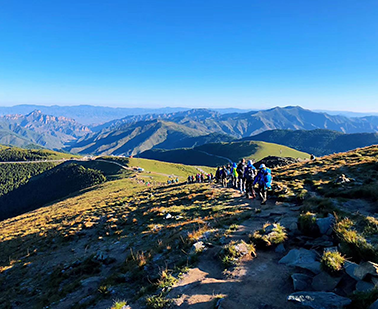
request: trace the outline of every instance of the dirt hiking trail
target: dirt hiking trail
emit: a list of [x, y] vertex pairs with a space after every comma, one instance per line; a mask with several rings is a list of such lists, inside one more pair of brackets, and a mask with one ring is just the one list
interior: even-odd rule
[[[289, 309], [298, 307], [286, 300], [288, 295], [294, 291], [290, 276], [294, 270], [277, 262], [289, 251], [282, 253], [276, 253], [274, 249], [270, 249], [263, 251], [257, 249], [257, 257], [250, 257], [241, 261], [237, 267], [226, 271], [218, 256], [221, 249], [221, 245], [215, 245], [203, 252], [199, 257], [198, 266], [190, 270], [172, 290], [169, 294], [170, 298], [174, 299], [174, 308], [211, 309], [215, 308], [240, 309], [244, 308], [255, 309], [273, 309], [284, 308]], [[248, 200], [230, 188], [225, 190], [232, 190], [235, 202], [251, 209], [251, 218], [243, 222], [236, 222], [239, 228], [231, 234], [226, 241], [241, 240], [248, 241], [248, 235], [261, 228], [267, 222], [272, 223], [279, 222], [283, 225], [288, 225], [292, 222], [296, 222], [299, 213], [298, 210], [292, 210], [268, 200], [267, 205], [260, 205], [260, 199]], [[255, 214], [255, 208], [262, 209], [260, 213]]]

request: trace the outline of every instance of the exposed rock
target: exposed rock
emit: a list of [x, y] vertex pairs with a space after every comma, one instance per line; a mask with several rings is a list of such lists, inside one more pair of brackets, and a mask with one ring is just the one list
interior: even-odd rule
[[296, 292], [288, 296], [288, 300], [297, 302], [305, 306], [310, 307], [314, 309], [340, 309], [347, 305], [351, 304], [351, 300], [347, 298], [339, 296], [331, 292]]
[[276, 247], [275, 252], [280, 253], [285, 253], [286, 251], [286, 249], [283, 243], [280, 244]]
[[371, 278], [373, 284], [376, 286], [378, 286], [378, 278], [374, 277]]
[[109, 256], [105, 253], [101, 251], [98, 251], [94, 258], [96, 260], [102, 262], [108, 259]]
[[291, 251], [278, 262], [281, 264], [285, 264], [289, 266], [299, 267], [305, 269], [307, 269], [316, 274], [319, 274], [321, 271], [320, 266], [320, 262], [316, 261], [317, 256], [316, 252], [312, 251], [301, 248], [299, 249], [295, 249], [289, 250]]
[[328, 240], [324, 240], [323, 238], [315, 238], [317, 239], [307, 241], [305, 244], [305, 246], [314, 247], [329, 247], [333, 246], [333, 242]]
[[333, 277], [328, 274], [325, 272], [321, 272], [321, 273], [314, 277], [312, 282], [312, 286], [315, 291], [332, 291], [337, 285], [340, 281], [342, 277]]
[[194, 254], [200, 252], [202, 252], [205, 248], [205, 246], [203, 242], [201, 241], [197, 241], [199, 242], [194, 243], [192, 246], [191, 252], [189, 253]]
[[259, 161], [254, 164], [257, 168], [262, 164], [264, 164], [270, 168], [273, 168], [287, 165], [299, 162], [300, 160], [294, 158], [288, 157], [282, 157], [272, 156], [268, 156]]
[[378, 264], [374, 263], [369, 261], [370, 262], [364, 262], [358, 265], [354, 270], [354, 276], [358, 278], [359, 280], [363, 280], [367, 275], [378, 276]]
[[378, 300], [377, 300], [368, 308], [371, 309], [378, 309]]
[[336, 246], [332, 246], [334, 247], [330, 247], [324, 248], [324, 252], [332, 252], [330, 253], [338, 252], [338, 247]]
[[267, 226], [266, 226], [264, 230], [264, 233], [267, 234], [271, 233], [273, 230], [273, 229], [277, 227], [277, 224], [271, 224]]
[[356, 285], [356, 291], [365, 292], [369, 291], [373, 289], [375, 287], [373, 283], [362, 281], [358, 281]]
[[333, 226], [335, 222], [335, 217], [331, 214], [329, 214], [328, 217], [324, 218], [317, 218], [316, 220], [316, 224], [318, 225], [320, 233], [323, 235], [331, 235], [333, 231]]
[[356, 276], [354, 274], [355, 269], [358, 267], [358, 264], [349, 261], [345, 261], [344, 264], [344, 268], [347, 274], [354, 279], [358, 281], [358, 280], [361, 280]]
[[295, 291], [300, 291], [307, 290], [309, 286], [310, 288], [312, 277], [309, 276], [305, 274], [298, 273], [294, 273], [291, 277], [293, 280], [293, 287]]
[[290, 224], [288, 228], [290, 231], [294, 231], [298, 230], [298, 226], [297, 222], [294, 222]]
[[249, 252], [249, 248], [248, 248], [246, 243], [242, 242], [234, 246], [234, 250], [235, 249], [239, 256], [244, 256], [248, 254]]
[[82, 287], [84, 287], [86, 291], [86, 293], [90, 293], [96, 291], [103, 279], [102, 277], [99, 277], [95, 276], [97, 277], [92, 277], [82, 280], [81, 279], [81, 283]]
[[222, 309], [222, 304], [224, 300], [224, 298], [220, 298], [217, 302], [215, 308], [216, 309]]

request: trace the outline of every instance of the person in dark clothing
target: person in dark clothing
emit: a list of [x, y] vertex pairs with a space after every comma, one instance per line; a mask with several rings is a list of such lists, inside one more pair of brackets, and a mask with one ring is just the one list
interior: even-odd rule
[[272, 188], [271, 187], [272, 178], [271, 174], [271, 170], [264, 165], [266, 164], [261, 164], [260, 167], [259, 171], [253, 183], [253, 185], [258, 184], [258, 191], [261, 198], [262, 200], [260, 204], [265, 205], [267, 200], [267, 191]]
[[226, 186], [227, 176], [227, 171], [225, 166], [224, 165], [221, 169], [221, 183], [224, 188]]
[[244, 176], [245, 166], [245, 159], [242, 159], [238, 165], [237, 167], [238, 179], [238, 185], [241, 195], [245, 190], [245, 180]]
[[246, 189], [245, 187], [246, 193], [246, 198], [250, 198], [249, 197], [251, 194], [252, 198], [255, 198], [256, 196], [253, 186], [254, 179], [256, 175], [256, 169], [253, 164], [253, 160], [249, 160], [246, 169], [245, 167], [244, 177], [246, 184], [245, 183]]
[[221, 172], [220, 167], [218, 167], [215, 175], [215, 181], [219, 183], [220, 183], [221, 176]]

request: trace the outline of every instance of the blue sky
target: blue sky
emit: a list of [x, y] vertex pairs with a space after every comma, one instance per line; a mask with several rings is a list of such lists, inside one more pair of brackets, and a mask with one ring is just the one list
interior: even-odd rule
[[274, 106], [297, 105], [312, 109], [367, 111], [378, 112], [378, 2], [369, 0], [362, 1], [338, 0], [329, 1], [291, 0], [206, 1], [188, 0], [131, 1], [127, 0], [68, 0], [62, 1], [0, 0], [0, 105], [7, 106], [18, 104], [69, 105], [85, 104], [132, 107], [161, 107], [165, 106], [266, 108]]

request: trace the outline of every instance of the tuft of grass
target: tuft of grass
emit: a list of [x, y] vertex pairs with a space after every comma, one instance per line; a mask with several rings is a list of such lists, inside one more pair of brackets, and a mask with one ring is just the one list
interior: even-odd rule
[[375, 218], [370, 216], [367, 216], [364, 221], [366, 222], [364, 222], [366, 225], [363, 232], [364, 235], [372, 235], [378, 233], [378, 219]]
[[334, 228], [336, 235], [340, 242], [340, 246], [341, 250], [346, 256], [351, 257], [354, 261], [358, 262], [362, 260], [369, 260], [374, 262], [378, 262], [378, 254], [377, 249], [364, 238], [357, 230], [353, 229], [354, 225], [353, 221], [347, 218], [346, 218], [338, 222], [337, 222]]
[[126, 301], [115, 301], [111, 308], [109, 309], [124, 309], [122, 308], [126, 307], [127, 303]]
[[249, 236], [250, 240], [258, 247], [268, 247], [273, 245], [277, 245], [286, 241], [287, 237], [286, 229], [281, 225], [278, 223], [279, 224], [274, 224], [274, 227], [270, 233], [266, 233], [266, 227], [270, 225], [271, 224], [265, 224], [263, 228], [260, 230], [254, 232], [254, 234], [250, 235]]
[[166, 298], [163, 294], [158, 294], [160, 295], [153, 295], [146, 298], [146, 302], [147, 308], [155, 309], [159, 309], [168, 308], [172, 305], [172, 300]]
[[315, 214], [310, 212], [305, 212], [307, 213], [301, 214], [298, 218], [298, 227], [300, 231], [302, 231], [303, 234], [308, 235], [313, 235], [318, 233], [318, 227], [316, 224], [316, 216]]
[[158, 281], [157, 286], [162, 289], [164, 290], [168, 289], [174, 285], [178, 280], [173, 276], [167, 270], [163, 270], [161, 273], [160, 279]]
[[321, 265], [322, 269], [331, 274], [336, 274], [340, 272], [342, 270], [345, 259], [339, 252], [332, 252], [328, 251], [323, 253], [321, 260]]

